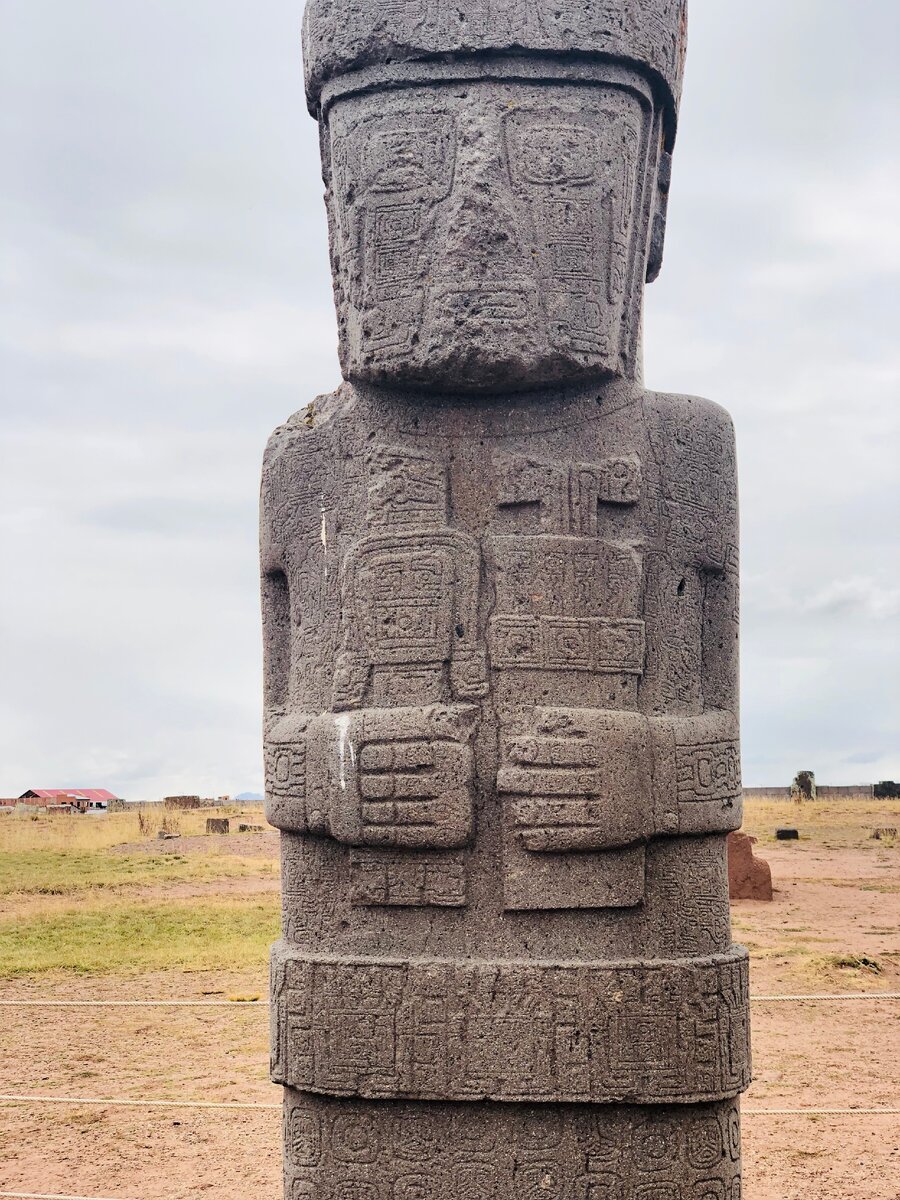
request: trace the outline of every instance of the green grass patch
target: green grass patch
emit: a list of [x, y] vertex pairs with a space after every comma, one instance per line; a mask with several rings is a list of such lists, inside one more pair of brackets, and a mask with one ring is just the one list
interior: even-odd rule
[[94, 901], [61, 913], [16, 920], [0, 920], [0, 978], [62, 970], [79, 973], [128, 974], [151, 970], [178, 969], [204, 970], [257, 967], [267, 962], [270, 944], [279, 936], [280, 904], [277, 894], [254, 899], [157, 903], [116, 901], [104, 904]]
[[209, 856], [168, 854], [152, 855], [142, 854], [128, 855], [86, 851], [12, 850], [0, 854], [0, 894], [71, 895], [94, 889], [104, 889], [184, 882], [203, 882], [233, 878], [274, 876], [277, 865], [261, 858], [254, 860], [222, 855]]

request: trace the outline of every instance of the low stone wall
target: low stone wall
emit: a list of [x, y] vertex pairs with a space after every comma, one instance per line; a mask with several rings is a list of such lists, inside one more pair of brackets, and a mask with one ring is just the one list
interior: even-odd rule
[[[860, 784], [859, 785], [817, 786], [817, 799], [856, 798], [874, 798], [874, 784]], [[743, 796], [745, 800], [791, 800], [791, 787], [750, 787], [743, 789]]]
[[817, 793], [819, 798], [850, 798], [854, 797], [865, 798], [874, 798], [874, 784], [860, 784], [856, 785], [826, 786], [817, 786]]
[[163, 802], [166, 809], [195, 809], [201, 807], [201, 797], [194, 795], [183, 795], [179, 796], [166, 796]]

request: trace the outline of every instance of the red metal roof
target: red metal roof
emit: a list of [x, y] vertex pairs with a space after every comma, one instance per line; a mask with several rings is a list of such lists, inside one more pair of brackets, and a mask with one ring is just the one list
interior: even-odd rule
[[23, 793], [21, 798], [32, 796], [44, 799], [50, 799], [58, 797], [63, 797], [108, 802], [119, 798], [107, 789], [97, 788], [64, 788], [46, 789], [32, 788]]

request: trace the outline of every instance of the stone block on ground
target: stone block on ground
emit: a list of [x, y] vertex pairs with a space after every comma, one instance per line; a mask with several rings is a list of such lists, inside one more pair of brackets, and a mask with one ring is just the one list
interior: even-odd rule
[[728, 834], [728, 860], [729, 892], [731, 900], [773, 901], [773, 893], [771, 869], [768, 863], [753, 853], [753, 847], [757, 842], [756, 838], [742, 832], [738, 831]]

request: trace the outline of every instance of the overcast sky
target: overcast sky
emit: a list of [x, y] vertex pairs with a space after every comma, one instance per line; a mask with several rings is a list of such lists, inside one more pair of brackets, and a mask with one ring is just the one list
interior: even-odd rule
[[[0, 160], [3, 164], [2, 355], [0, 796], [32, 786], [106, 786], [130, 798], [261, 789], [259, 629], [255, 530], [260, 456], [270, 429], [339, 379], [315, 127], [305, 112], [301, 81], [298, 0], [0, 0]], [[746, 784], [785, 784], [800, 767], [833, 784], [900, 777], [900, 618], [898, 362], [900, 4], [893, 0], [691, 0], [691, 38], [663, 276], [647, 293], [647, 385], [709, 396], [731, 409], [739, 434], [743, 536], [743, 746]]]

